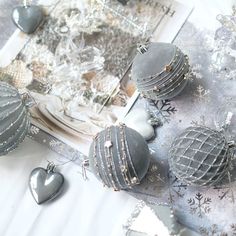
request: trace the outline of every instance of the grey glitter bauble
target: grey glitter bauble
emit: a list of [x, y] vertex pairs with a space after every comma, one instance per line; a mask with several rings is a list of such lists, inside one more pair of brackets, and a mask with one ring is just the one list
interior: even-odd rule
[[167, 43], [151, 43], [147, 47], [137, 54], [133, 62], [131, 76], [132, 79], [135, 83], [139, 92], [145, 97], [154, 100], [161, 100], [170, 99], [176, 96], [183, 90], [187, 83], [186, 75], [189, 71], [189, 67], [188, 60], [187, 56], [183, 54], [183, 52], [174, 45]]
[[4, 82], [0, 82], [0, 156], [6, 154], [16, 148], [24, 139], [28, 131], [29, 125], [28, 112], [26, 107], [18, 91], [12, 86]]
[[184, 132], [177, 137], [173, 143], [170, 150], [169, 164], [171, 170], [176, 177], [186, 183], [192, 185], [212, 185], [216, 183], [222, 179], [229, 170], [229, 163], [232, 153], [229, 147], [229, 145], [225, 137], [221, 132], [202, 126], [188, 127]]
[[102, 131], [95, 137], [93, 142], [91, 145], [89, 155], [90, 164], [95, 174], [106, 186], [114, 188], [114, 190], [118, 190], [130, 188], [135, 185], [139, 184], [140, 182], [146, 174], [149, 166], [150, 160], [150, 155], [147, 143], [141, 135], [133, 129], [129, 128], [124, 125], [114, 126], [109, 127]]

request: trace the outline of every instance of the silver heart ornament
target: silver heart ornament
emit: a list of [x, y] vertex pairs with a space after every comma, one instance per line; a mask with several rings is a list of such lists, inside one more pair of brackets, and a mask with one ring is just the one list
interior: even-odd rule
[[13, 9], [12, 15], [12, 19], [15, 25], [22, 31], [28, 34], [32, 34], [36, 30], [43, 20], [44, 16], [44, 14], [42, 8], [36, 5], [30, 5], [28, 6], [18, 6]]
[[49, 164], [47, 168], [48, 169], [46, 169], [39, 167], [34, 169], [31, 173], [29, 179], [29, 188], [31, 193], [37, 204], [41, 204], [51, 200], [57, 197], [61, 193], [63, 186], [64, 182], [64, 178], [62, 174], [54, 171], [55, 166], [51, 164]]

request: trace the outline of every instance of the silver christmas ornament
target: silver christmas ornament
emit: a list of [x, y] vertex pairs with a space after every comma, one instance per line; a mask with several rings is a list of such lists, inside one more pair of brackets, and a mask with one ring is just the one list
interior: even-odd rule
[[93, 142], [90, 147], [89, 158], [90, 165], [92, 168], [95, 174], [106, 186], [111, 187], [115, 190], [119, 190], [123, 189], [132, 188], [132, 186], [139, 184], [140, 182], [146, 174], [149, 166], [150, 160], [150, 156], [148, 146], [143, 137], [136, 131], [123, 125], [109, 127], [102, 131], [95, 137]]
[[189, 71], [189, 65], [187, 56], [183, 54], [183, 52], [173, 44], [165, 43], [151, 43], [147, 46], [144, 45], [139, 47], [139, 52], [136, 56], [133, 62], [131, 76], [132, 79], [135, 83], [140, 93], [145, 97], [154, 100], [161, 100], [170, 99], [176, 96], [183, 90], [187, 83], [186, 75]]
[[27, 34], [31, 34], [34, 33], [41, 23], [43, 21], [44, 15], [42, 8], [36, 5], [29, 5], [26, 0], [24, 0], [24, 5], [22, 6], [18, 6], [13, 9], [12, 15], [12, 19], [15, 25], [22, 31]]
[[0, 156], [6, 154], [16, 148], [24, 139], [28, 131], [30, 121], [29, 123], [28, 112], [24, 100], [16, 89], [12, 86], [4, 82], [0, 82]]
[[176, 138], [171, 147], [169, 161], [170, 169], [177, 178], [188, 184], [193, 185], [212, 185], [216, 183], [222, 179], [229, 170], [229, 165], [232, 153], [229, 144], [226, 139], [222, 132], [217, 131], [207, 127], [201, 126], [194, 127], [189, 127], [181, 134]]
[[29, 179], [29, 188], [31, 193], [37, 204], [41, 204], [56, 198], [62, 192], [62, 188], [64, 184], [64, 178], [62, 174], [58, 172], [55, 171], [55, 165], [51, 162], [47, 165], [47, 169], [46, 169], [39, 167], [34, 169], [31, 173]]

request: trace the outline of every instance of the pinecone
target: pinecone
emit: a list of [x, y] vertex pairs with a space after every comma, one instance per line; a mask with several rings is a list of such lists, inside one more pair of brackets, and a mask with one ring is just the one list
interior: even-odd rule
[[170, 150], [169, 164], [171, 170], [177, 178], [183, 181], [188, 184], [193, 185], [212, 185], [216, 183], [222, 179], [229, 169], [229, 161], [231, 156], [231, 152], [227, 140], [221, 132], [202, 126], [188, 127], [184, 132], [177, 137], [173, 143]]

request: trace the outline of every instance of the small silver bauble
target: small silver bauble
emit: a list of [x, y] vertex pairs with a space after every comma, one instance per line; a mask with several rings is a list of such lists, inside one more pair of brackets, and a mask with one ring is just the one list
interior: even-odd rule
[[28, 111], [22, 98], [18, 91], [12, 86], [4, 82], [0, 82], [0, 156], [6, 154], [10, 151], [16, 148], [24, 139], [28, 131], [29, 125]]
[[146, 174], [149, 166], [150, 160], [150, 155], [149, 151], [148, 146], [143, 137], [136, 131], [123, 125], [113, 126], [107, 128], [96, 135], [92, 144], [91, 145], [89, 155], [90, 164], [95, 174], [106, 186], [114, 188], [116, 190], [126, 189], [131, 187], [140, 183], [140, 182]]
[[131, 77], [134, 81], [140, 93], [145, 97], [154, 100], [161, 100], [170, 99], [176, 96], [183, 90], [187, 83], [186, 75], [189, 71], [189, 65], [187, 56], [183, 54], [183, 52], [173, 44], [165, 43], [151, 43], [147, 46], [142, 46], [139, 50], [140, 53], [137, 54], [133, 62], [132, 69]]
[[204, 126], [188, 127], [184, 132], [177, 137], [173, 143], [170, 150], [169, 164], [171, 170], [176, 177], [186, 183], [192, 185], [212, 185], [220, 181], [226, 174], [229, 170], [229, 164], [231, 157], [232, 153], [229, 145], [223, 133]]

